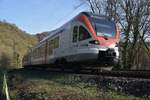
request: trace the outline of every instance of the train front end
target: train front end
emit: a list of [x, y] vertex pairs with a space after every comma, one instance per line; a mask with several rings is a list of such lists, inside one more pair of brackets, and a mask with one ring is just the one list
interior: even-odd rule
[[92, 34], [93, 39], [90, 41], [89, 42], [92, 46], [90, 48], [92, 51], [93, 49], [95, 53], [98, 54], [97, 61], [99, 63], [104, 65], [104, 64], [108, 65], [112, 65], [117, 63], [119, 60], [119, 54], [118, 45], [120, 36], [120, 32], [118, 27], [117, 27], [116, 23], [109, 18], [105, 16], [93, 15], [95, 14], [90, 13], [89, 14], [85, 14], [87, 17], [89, 19], [84, 21], [89, 30]]
[[104, 19], [103, 17], [95, 17], [91, 18], [91, 19], [93, 27], [95, 30], [95, 37], [94, 37], [99, 46], [98, 45], [99, 51], [98, 60], [102, 62], [100, 63], [115, 64], [119, 61], [119, 52], [118, 48], [119, 36], [119, 31], [116, 26], [115, 22], [108, 19]]

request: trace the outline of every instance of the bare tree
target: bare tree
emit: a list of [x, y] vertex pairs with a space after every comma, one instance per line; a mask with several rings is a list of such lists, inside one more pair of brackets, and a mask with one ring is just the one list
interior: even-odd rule
[[17, 49], [17, 46], [18, 44], [14, 39], [13, 44], [13, 58], [12, 63], [14, 68], [19, 68], [21, 65], [20, 55]]
[[82, 2], [86, 3], [91, 9], [93, 13], [105, 15], [106, 13], [105, 9], [106, 11], [106, 2], [107, 4], [106, 0], [79, 0]]

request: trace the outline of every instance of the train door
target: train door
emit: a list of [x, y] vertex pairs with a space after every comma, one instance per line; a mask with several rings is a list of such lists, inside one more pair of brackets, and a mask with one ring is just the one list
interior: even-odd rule
[[79, 27], [79, 34], [78, 43], [80, 48], [85, 47], [83, 48], [88, 48], [89, 41], [93, 40], [92, 39], [92, 37], [90, 33], [84, 24], [80, 24]]
[[77, 52], [78, 56], [78, 60], [80, 60], [80, 61], [85, 59], [89, 59], [87, 58], [90, 56], [86, 55], [90, 53], [89, 47], [90, 47], [89, 43], [92, 39], [92, 37], [90, 33], [84, 24], [80, 23], [78, 27], [79, 30], [78, 35], [78, 51]]
[[77, 53], [78, 45], [78, 33], [79, 29], [77, 24], [73, 24], [71, 32], [72, 36], [71, 34], [71, 40], [70, 51], [70, 55], [68, 60], [70, 61], [74, 61], [77, 60], [76, 53]]

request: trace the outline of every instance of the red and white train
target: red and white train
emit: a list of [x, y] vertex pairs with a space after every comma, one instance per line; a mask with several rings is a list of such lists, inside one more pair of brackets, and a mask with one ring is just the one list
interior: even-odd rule
[[114, 21], [110, 20], [108, 17], [104, 16], [95, 15], [95, 14], [88, 12], [82, 12], [72, 19], [72, 20], [65, 24], [61, 27], [55, 30], [50, 32], [48, 36], [41, 41], [35, 46], [24, 56], [23, 61], [23, 66], [38, 65], [45, 65], [61, 63], [83, 63], [85, 64], [112, 65], [117, 61], [119, 57], [118, 45], [119, 39], [119, 35], [120, 37], [119, 31]]

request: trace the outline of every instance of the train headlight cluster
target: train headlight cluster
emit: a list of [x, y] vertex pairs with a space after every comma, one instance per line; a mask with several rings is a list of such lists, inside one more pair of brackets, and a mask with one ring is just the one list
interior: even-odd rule
[[109, 44], [109, 48], [114, 48], [115, 46], [115, 44], [111, 44], [110, 46]]
[[89, 41], [89, 43], [93, 44], [100, 45], [100, 42], [97, 40], [91, 40], [93, 41]]

